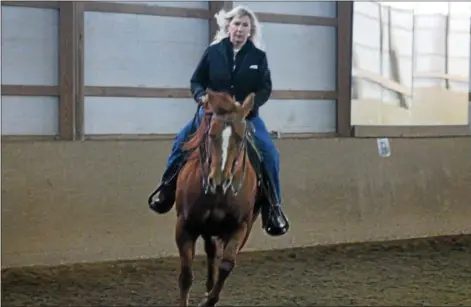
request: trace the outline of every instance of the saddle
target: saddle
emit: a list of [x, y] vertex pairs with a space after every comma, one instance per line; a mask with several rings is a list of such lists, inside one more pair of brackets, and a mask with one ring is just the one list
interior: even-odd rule
[[[268, 201], [272, 206], [276, 205], [277, 201], [273, 188], [273, 184], [269, 175], [263, 163], [263, 157], [259, 149], [256, 145], [254, 137], [255, 129], [252, 123], [249, 122], [250, 126], [249, 128], [249, 132], [247, 136], [247, 152], [249, 160], [256, 174], [259, 187], [259, 192], [258, 199], [263, 201], [261, 202], [257, 201], [257, 203], [254, 209], [254, 213], [258, 213], [261, 210], [268, 210], [268, 207], [263, 205], [262, 203]], [[262, 225], [266, 225], [266, 220], [262, 220]], [[262, 214], [262, 218], [268, 216], [267, 214]]]
[[248, 121], [248, 123], [247, 121], [249, 131], [247, 134], [247, 151], [249, 160], [254, 169], [259, 180], [262, 175], [262, 167], [263, 169], [262, 161], [263, 163], [262, 155], [260, 151], [256, 145], [254, 136], [255, 132], [255, 128], [252, 123]]

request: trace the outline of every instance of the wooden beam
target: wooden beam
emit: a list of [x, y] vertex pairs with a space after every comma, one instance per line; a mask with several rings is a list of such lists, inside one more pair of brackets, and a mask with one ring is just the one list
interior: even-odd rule
[[404, 85], [394, 80], [389, 79], [380, 74], [365, 70], [364, 69], [354, 68], [351, 73], [354, 77], [372, 82], [381, 86], [382, 88], [396, 92], [408, 97], [412, 96], [412, 90]]
[[284, 14], [274, 13], [256, 12], [258, 19], [262, 22], [268, 23], [291, 24], [304, 25], [331, 26], [336, 27], [338, 24], [338, 19], [336, 18], [325, 17], [300, 15]]
[[55, 9], [59, 9], [59, 1], [2, 1], [1, 4], [3, 6], [26, 7], [31, 8], [36, 8]]
[[337, 92], [333, 91], [316, 91], [294, 90], [273, 90], [272, 94], [270, 99], [289, 100], [337, 100], [338, 96]]
[[445, 126], [354, 126], [354, 137], [371, 137], [375, 138], [380, 137], [444, 137], [471, 136], [471, 128], [466, 125], [449, 125]]
[[[86, 135], [84, 140], [95, 141], [109, 141], [124, 140], [128, 141], [137, 140], [174, 140], [176, 135], [174, 134], [94, 134], [92, 135]], [[289, 139], [308, 139], [331, 138], [336, 137], [336, 132], [321, 132], [319, 133], [281, 133], [280, 140]], [[272, 133], [272, 138], [277, 139], [276, 135]]]
[[36, 142], [41, 141], [46, 141], [48, 142], [56, 140], [60, 139], [58, 138], [60, 137], [53, 135], [3, 135], [1, 136], [2, 142], [19, 142], [32, 141]]
[[[83, 70], [83, 65], [79, 65], [76, 81], [79, 85], [75, 85], [75, 96], [74, 109], [76, 114], [75, 118], [77, 122], [83, 121], [79, 117], [83, 116], [83, 104], [84, 96], [104, 97], [125, 97], [148, 98], [192, 98], [189, 88], [154, 88], [132, 87], [91, 86], [82, 87], [83, 81], [83, 73], [79, 73]], [[295, 90], [274, 90], [270, 99], [289, 100], [335, 100], [338, 96], [335, 91], [317, 91]], [[2, 95], [13, 96], [59, 96], [60, 92], [58, 86], [38, 86], [16, 85], [2, 85]], [[66, 92], [63, 92], [62, 99], [69, 99]], [[66, 82], [62, 81], [64, 87]], [[68, 75], [65, 80], [69, 79]], [[71, 86], [67, 83], [67, 87]], [[64, 112], [68, 112], [67, 108]]]
[[339, 136], [348, 137], [352, 136], [351, 119], [351, 89], [352, 67], [352, 39], [353, 17], [353, 1], [337, 1], [337, 17], [338, 21], [337, 32], [337, 92], [338, 94], [336, 108], [336, 129]]
[[439, 79], [443, 79], [447, 81], [463, 82], [466, 83], [469, 81], [469, 77], [462, 75], [453, 75], [444, 73], [430, 72], [416, 72], [413, 76], [413, 78], [426, 78]]
[[187, 88], [164, 88], [124, 87], [102, 86], [85, 86], [84, 92], [84, 96], [105, 97], [125, 97], [148, 98], [192, 98], [191, 91]]
[[59, 86], [31, 85], [1, 85], [1, 95], [4, 96], [59, 96]]
[[[137, 3], [122, 3], [102, 1], [87, 1], [83, 3], [85, 11], [116, 13], [133, 14], [161, 16], [189, 18], [211, 19], [210, 33], [210, 37], [213, 37], [217, 26], [213, 15], [223, 7], [227, 11], [233, 8], [233, 1], [209, 1], [209, 10], [192, 8], [170, 7]], [[311, 25], [328, 26], [337, 26], [338, 21], [337, 18], [285, 14], [258, 12], [256, 14], [261, 22], [287, 24]]]
[[144, 15], [162, 16], [173, 17], [192, 18], [209, 19], [209, 10], [192, 8], [170, 7], [165, 6], [136, 3], [137, 4], [129, 3], [106, 2], [102, 1], [87, 1], [83, 3], [85, 11], [117, 13]]
[[[192, 98], [191, 91], [187, 88], [154, 88], [132, 87], [121, 87], [99, 86], [85, 86], [85, 96], [104, 97], [125, 97], [148, 98]], [[337, 93], [333, 91], [304, 91], [282, 90], [274, 90], [270, 99], [291, 100], [303, 99], [308, 100], [335, 100], [337, 97]]]

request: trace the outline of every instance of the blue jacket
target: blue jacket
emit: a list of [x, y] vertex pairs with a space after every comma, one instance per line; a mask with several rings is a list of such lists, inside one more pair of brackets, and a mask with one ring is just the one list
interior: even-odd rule
[[[233, 47], [228, 37], [215, 44], [210, 46], [206, 49], [191, 78], [191, 91], [194, 99], [198, 102], [205, 93], [206, 88], [221, 92], [227, 92], [239, 102], [243, 102], [247, 95], [253, 92], [256, 94], [254, 106], [252, 112], [247, 116], [250, 118], [258, 115], [258, 110], [270, 97], [272, 90], [272, 83], [271, 76], [265, 52], [259, 49], [249, 40], [238, 53], [234, 64], [233, 57]], [[235, 63], [235, 69], [233, 69]]]

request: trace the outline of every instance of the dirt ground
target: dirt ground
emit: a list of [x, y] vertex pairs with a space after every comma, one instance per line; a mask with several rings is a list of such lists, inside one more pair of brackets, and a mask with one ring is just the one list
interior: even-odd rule
[[[384, 243], [360, 244], [247, 253], [242, 254], [232, 276], [228, 280], [219, 305], [286, 306], [316, 305], [333, 306], [387, 306], [440, 305], [471, 306], [471, 235], [467, 236], [433, 238], [426, 240], [413, 240]], [[2, 306], [165, 306], [177, 304], [177, 281], [178, 259], [154, 259], [148, 260], [86, 264], [48, 268], [6, 269], [2, 271]], [[195, 263], [195, 279], [191, 294], [191, 304], [198, 303], [204, 292], [205, 268], [204, 259], [198, 258]]]

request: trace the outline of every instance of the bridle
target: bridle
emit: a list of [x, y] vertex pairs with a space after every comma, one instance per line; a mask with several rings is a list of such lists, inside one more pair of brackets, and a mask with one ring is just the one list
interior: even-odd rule
[[[235, 196], [240, 192], [246, 176], [246, 163], [247, 157], [246, 153], [248, 138], [250, 134], [250, 130], [248, 126], [248, 123], [245, 118], [239, 120], [226, 118], [225, 116], [212, 113], [213, 114], [207, 114], [203, 120], [207, 120], [208, 124], [202, 140], [199, 145], [199, 157], [202, 174], [202, 187], [205, 194], [209, 194], [210, 186], [208, 180], [211, 163], [211, 157], [209, 145], [209, 130], [211, 126], [211, 122], [215, 119], [223, 122], [224, 128], [235, 123], [244, 123], [244, 130], [241, 142], [236, 157], [231, 166], [230, 178], [227, 184], [222, 188], [225, 192], [229, 187]], [[237, 184], [234, 186], [234, 178], [239, 162], [241, 153], [243, 154], [242, 161], [242, 175]]]

